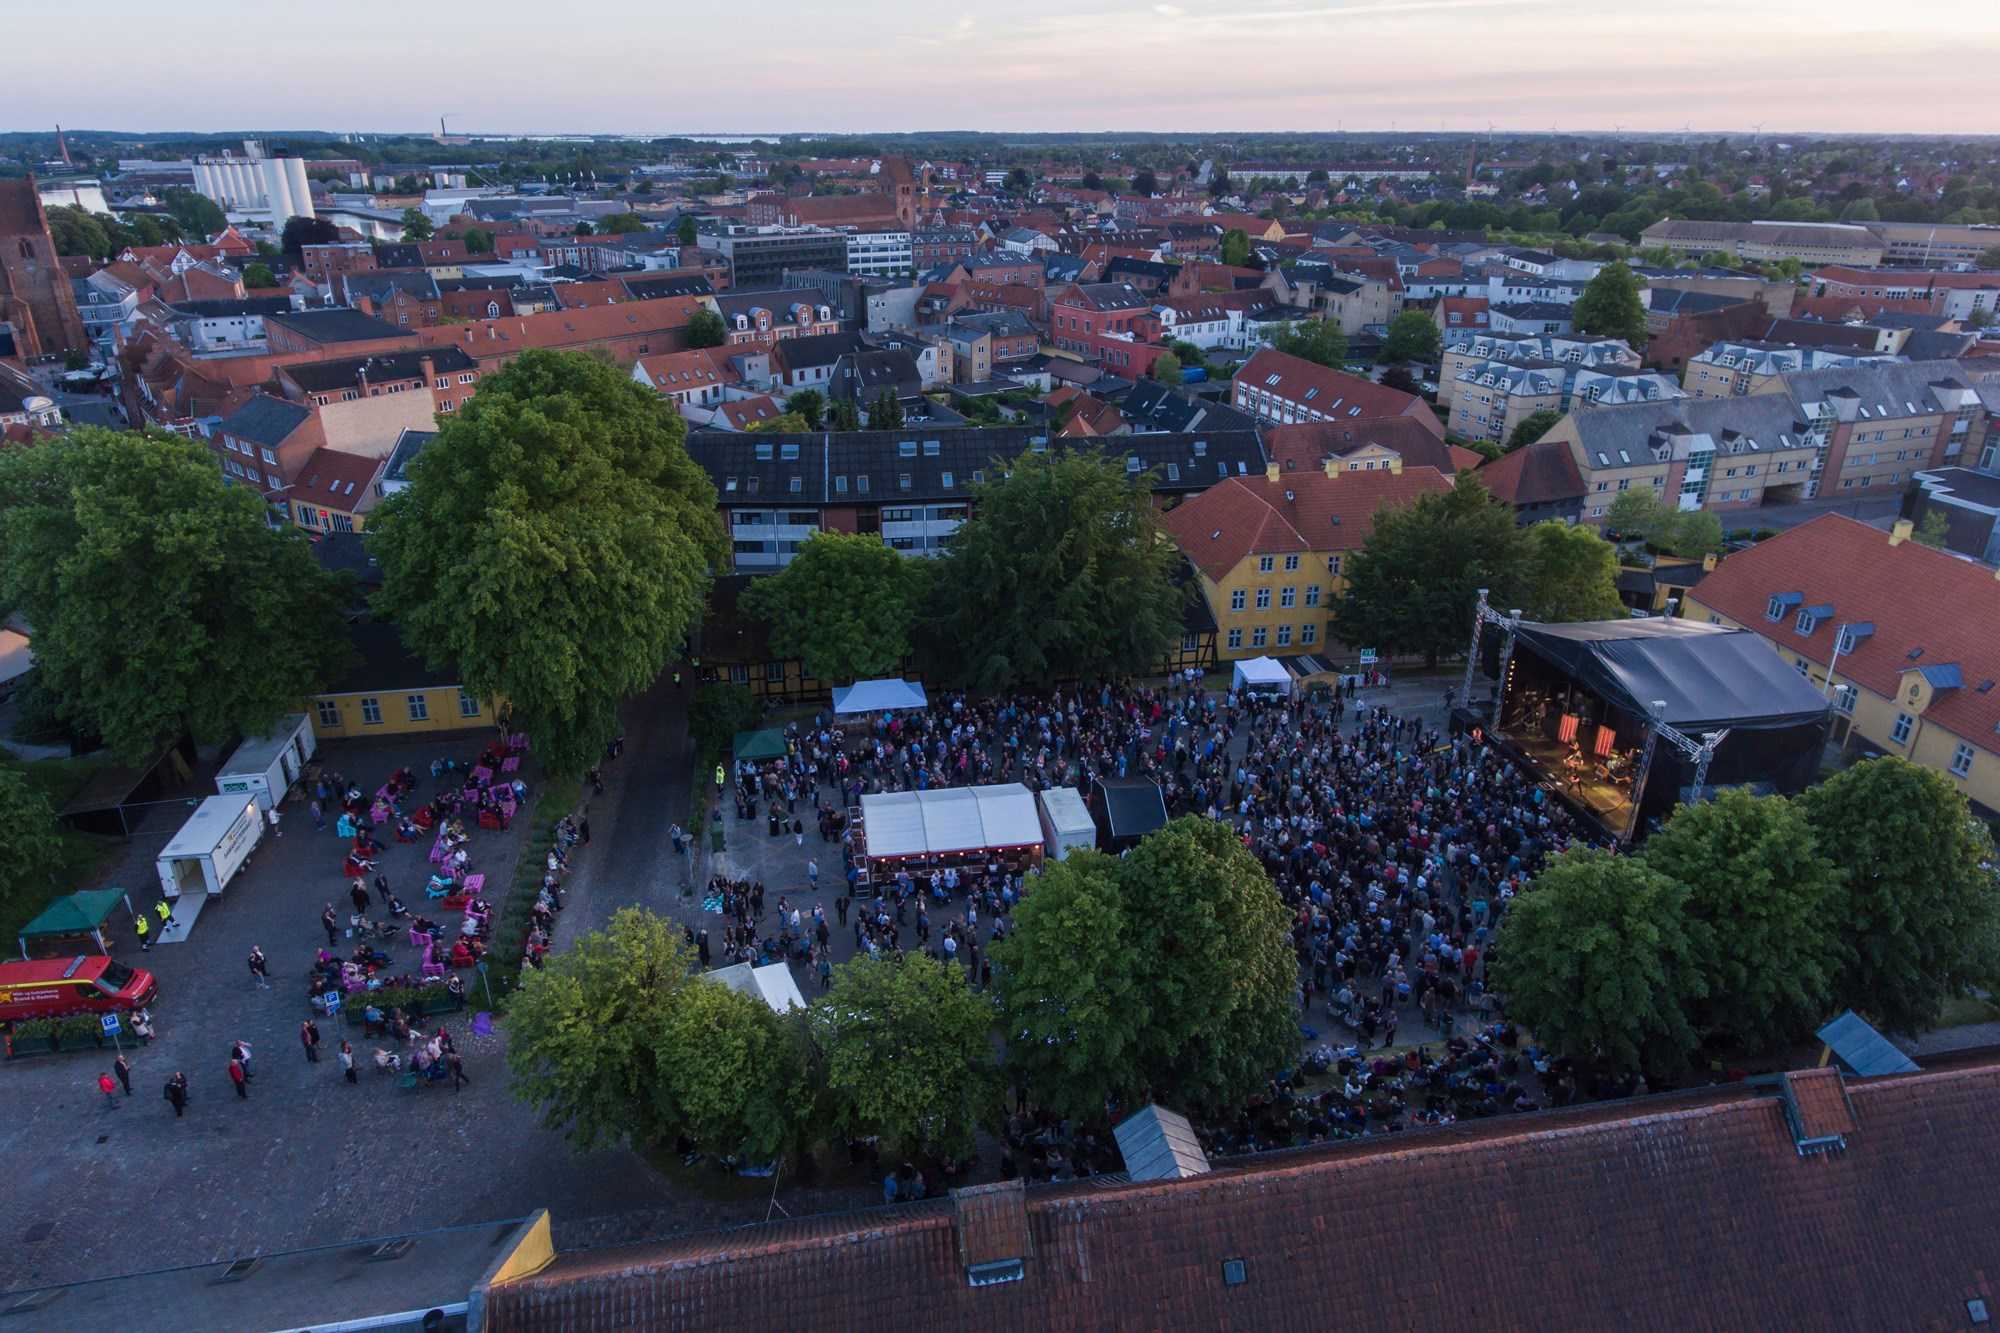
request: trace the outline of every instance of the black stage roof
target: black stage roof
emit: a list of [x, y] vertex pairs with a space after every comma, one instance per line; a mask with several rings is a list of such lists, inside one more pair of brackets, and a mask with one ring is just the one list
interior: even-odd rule
[[1517, 629], [1517, 649], [1526, 646], [1617, 707], [1643, 718], [1653, 717], [1652, 701], [1665, 701], [1663, 720], [1683, 732], [1726, 727], [1756, 730], [1795, 726], [1825, 717], [1831, 705], [1755, 633], [1677, 619], [1647, 618], [1562, 624], [1522, 622]]

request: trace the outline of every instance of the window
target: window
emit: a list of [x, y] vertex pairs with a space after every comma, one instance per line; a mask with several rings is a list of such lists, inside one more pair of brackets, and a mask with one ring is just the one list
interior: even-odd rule
[[364, 725], [379, 725], [382, 721], [379, 699], [373, 696], [361, 698], [360, 704]]
[[1267, 629], [1261, 626], [1253, 629], [1251, 637], [1251, 646], [1257, 648], [1266, 647], [1267, 639]]
[[1285, 587], [1281, 589], [1279, 604], [1281, 608], [1293, 608], [1296, 604], [1296, 589], [1292, 587]]
[[1321, 592], [1320, 585], [1307, 585], [1303, 605], [1309, 608], [1320, 606], [1320, 596]]
[[1300, 567], [1300, 556], [1296, 554], [1290, 554], [1285, 557], [1284, 569], [1288, 572], [1297, 571]]
[[917, 456], [917, 441], [901, 441], [898, 446], [899, 457], [912, 458]]
[[771, 661], [764, 664], [764, 678], [767, 683], [782, 683], [785, 678], [786, 669], [784, 661]]
[[1836, 686], [1833, 698], [1835, 708], [1843, 714], [1852, 715], [1858, 700], [1858, 690], [1854, 686], [1842, 684]]
[[1316, 643], [1318, 626], [1312, 622], [1300, 626], [1299, 640], [1302, 645], [1311, 645]]
[[1235, 612], [1241, 612], [1246, 608], [1247, 598], [1247, 593], [1243, 589], [1232, 590], [1230, 597], [1230, 611]]
[[944, 488], [952, 488], [954, 485], [954, 474], [950, 471], [943, 471], [940, 476], [941, 486]]
[[1892, 728], [1892, 742], [1899, 745], [1907, 743], [1913, 729], [1914, 719], [1909, 713], [1899, 713]]
[[1293, 629], [1292, 625], [1281, 625], [1277, 629], [1275, 642], [1277, 646], [1283, 647], [1291, 645]]
[[1198, 644], [1198, 637], [1194, 634], [1185, 634], [1181, 641], [1181, 651], [1186, 652], [1196, 651]]
[[406, 703], [410, 722], [428, 721], [428, 709], [427, 696], [420, 694], [406, 695]]
[[1961, 778], [1969, 776], [1975, 756], [1974, 748], [1970, 743], [1961, 742], [1956, 747], [1950, 765], [1950, 771]]
[[1267, 586], [1256, 590], [1255, 604], [1258, 610], [1269, 609], [1271, 602], [1271, 591]]
[[1794, 622], [1795, 632], [1809, 637], [1816, 627], [1817, 619], [1809, 610], [1802, 610], [1798, 612]]
[[1266, 555], [1259, 558], [1258, 569], [1259, 572], [1272, 572], [1274, 565], [1274, 557]]
[[461, 718], [475, 718], [480, 716], [481, 708], [478, 700], [462, 689], [459, 693], [459, 710]]
[[1241, 629], [1230, 629], [1227, 633], [1227, 647], [1232, 650], [1241, 649], [1243, 642], [1243, 633]]
[[275, 465], [277, 461], [276, 456], [273, 451], [268, 448], [263, 448], [260, 450], [263, 461], [267, 464]]
[[342, 725], [340, 712], [337, 704], [330, 700], [323, 699], [316, 702], [317, 718], [319, 726], [324, 729], [337, 728]]
[[1789, 604], [1788, 598], [1780, 596], [1773, 596], [1767, 604], [1766, 616], [1768, 620], [1775, 622], [1782, 620]]
[[1333, 555], [1328, 557], [1328, 569], [1330, 574], [1338, 577], [1341, 573], [1341, 569], [1342, 557], [1339, 555]]

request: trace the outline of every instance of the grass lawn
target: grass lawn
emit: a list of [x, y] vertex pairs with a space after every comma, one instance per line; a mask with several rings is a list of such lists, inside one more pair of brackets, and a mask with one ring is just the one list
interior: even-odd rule
[[2000, 1021], [2000, 1006], [1987, 999], [1974, 996], [1958, 996], [1946, 1002], [1935, 1028], [1941, 1028]]
[[[119, 856], [125, 845], [121, 840], [62, 828], [59, 833], [61, 861], [54, 883], [23, 882], [6, 876], [0, 868], [0, 941], [12, 941], [22, 926], [41, 912], [52, 900], [74, 890], [93, 886], [105, 867]], [[0, 750], [0, 765], [25, 772], [30, 785], [43, 792], [52, 810], [61, 808], [110, 759], [103, 757], [40, 760], [28, 764]]]

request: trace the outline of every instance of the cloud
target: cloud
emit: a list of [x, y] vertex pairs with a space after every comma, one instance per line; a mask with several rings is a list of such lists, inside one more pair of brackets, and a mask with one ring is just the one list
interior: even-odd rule
[[1153, 5], [1154, 12], [1167, 17], [1176, 17], [1186, 14], [1185, 9], [1178, 5], [1162, 3]]

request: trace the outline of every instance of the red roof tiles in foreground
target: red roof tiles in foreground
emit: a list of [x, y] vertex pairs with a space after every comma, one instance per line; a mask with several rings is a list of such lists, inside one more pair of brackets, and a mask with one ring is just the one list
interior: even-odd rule
[[[2000, 1062], [1849, 1083], [1850, 1116], [1829, 1119], [1839, 1076], [1829, 1069], [1792, 1077], [1808, 1132], [1835, 1124], [1841, 1137], [1803, 1153], [1776, 1089], [1730, 1088], [1492, 1120], [1224, 1163], [1208, 1174], [1157, 1184], [1075, 1184], [980, 1195], [971, 1208], [947, 1199], [684, 1237], [642, 1247], [560, 1255], [539, 1273], [489, 1290], [486, 1326], [501, 1333], [683, 1328], [1114, 1330], [1422, 1329], [1462, 1322], [1487, 1330], [1967, 1329], [1969, 1300], [2000, 1301], [2000, 1117]], [[1001, 1214], [1018, 1197], [1027, 1228], [1018, 1273], [993, 1258], [1020, 1234]]]
[[1417, 467], [1402, 470], [1342, 471], [1331, 477], [1322, 471], [1281, 472], [1277, 482], [1265, 476], [1232, 476], [1162, 515], [1161, 522], [1168, 535], [1211, 580], [1220, 580], [1247, 555], [1339, 551], [1358, 548], [1364, 543], [1379, 510], [1405, 507], [1424, 495], [1448, 492], [1454, 484], [1435, 468]]

